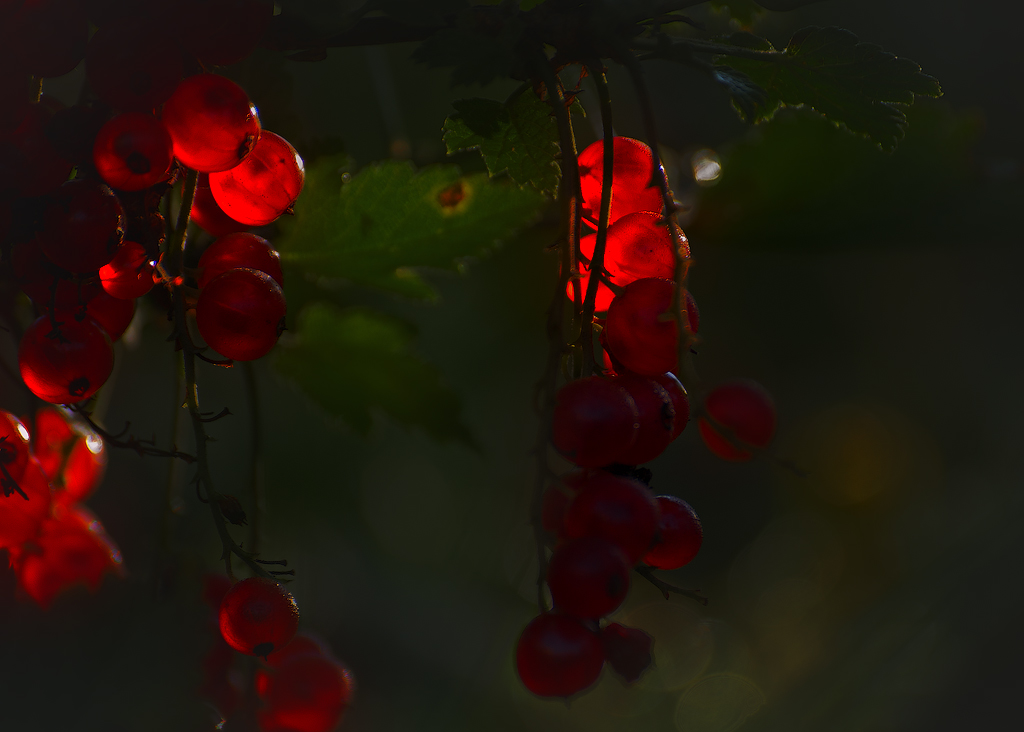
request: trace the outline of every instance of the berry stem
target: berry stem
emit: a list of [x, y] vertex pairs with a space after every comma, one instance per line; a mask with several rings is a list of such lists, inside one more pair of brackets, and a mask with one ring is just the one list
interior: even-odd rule
[[699, 594], [699, 590], [692, 590], [681, 588], [663, 581], [654, 575], [651, 568], [643, 565], [635, 567], [635, 571], [662, 592], [666, 600], [670, 598], [671, 594], [678, 594], [692, 599], [706, 606], [708, 603], [708, 599]]
[[594, 254], [590, 263], [590, 276], [583, 308], [580, 339], [583, 351], [583, 377], [593, 374], [595, 361], [594, 352], [593, 321], [596, 297], [601, 279], [605, 279], [604, 259], [611, 206], [614, 165], [614, 136], [610, 94], [603, 65], [599, 60], [587, 63], [589, 74], [594, 80], [598, 93], [603, 133], [602, 187], [600, 208]]

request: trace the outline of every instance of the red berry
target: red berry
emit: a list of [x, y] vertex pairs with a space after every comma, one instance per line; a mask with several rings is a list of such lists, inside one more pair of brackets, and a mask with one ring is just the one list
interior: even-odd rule
[[253, 577], [238, 582], [225, 595], [219, 610], [219, 623], [221, 632], [226, 642], [238, 651], [250, 655], [265, 656], [288, 643], [297, 631], [299, 613], [293, 597], [278, 583], [270, 579], [259, 577]]
[[86, 179], [78, 179], [64, 183], [54, 195], [51, 204], [47, 207], [45, 227], [39, 238], [43, 251], [51, 262], [73, 273], [95, 272], [113, 259], [124, 238], [125, 220], [124, 211], [117, 197], [108, 186]]
[[68, 319], [78, 320], [87, 315], [105, 330], [112, 341], [116, 341], [128, 327], [134, 315], [135, 309], [135, 300], [125, 300], [112, 297], [93, 281], [87, 281], [62, 279], [58, 281], [55, 296], [48, 294], [44, 301], [35, 303], [45, 312], [49, 312], [52, 299], [59, 322]]
[[51, 507], [51, 492], [49, 483], [38, 462], [30, 457], [24, 464], [20, 474], [13, 476], [20, 491], [12, 487], [9, 495], [4, 496], [7, 486], [0, 494], [0, 548], [6, 548], [10, 551], [15, 550], [25, 542], [36, 538], [44, 520], [48, 517]]
[[518, 675], [525, 687], [533, 693], [543, 697], [570, 697], [587, 688], [597, 681], [604, 663], [604, 655], [598, 635], [576, 619], [553, 613], [547, 613], [539, 616], [530, 622], [523, 631], [516, 645], [516, 662]]
[[343, 665], [326, 655], [304, 653], [286, 659], [268, 676], [263, 696], [265, 706], [259, 713], [260, 728], [265, 732], [329, 732], [337, 726], [351, 701], [354, 686], [351, 672]]
[[676, 376], [670, 372], [650, 377], [665, 389], [672, 401], [675, 413], [672, 435], [672, 440], [676, 439], [685, 428], [688, 422], [690, 414], [690, 408], [686, 390]]
[[132, 300], [148, 293], [153, 286], [153, 274], [155, 263], [140, 243], [125, 240], [111, 261], [99, 269], [99, 276], [103, 289], [113, 297], [125, 300]]
[[701, 522], [693, 509], [684, 501], [674, 496], [658, 496], [657, 500], [660, 511], [657, 542], [643, 558], [645, 564], [658, 569], [676, 569], [689, 563], [698, 553], [703, 538]]
[[256, 109], [242, 88], [228, 79], [214, 74], [201, 74], [184, 79], [164, 105], [162, 119], [173, 141], [174, 155], [186, 167], [207, 173], [227, 170], [236, 166], [253, 150], [262, 131]]
[[228, 65], [242, 60], [251, 54], [266, 31], [273, 16], [274, 3], [269, 0], [183, 0], [177, 7], [183, 22], [183, 45], [204, 63], [216, 65]]
[[557, 450], [581, 467], [598, 467], [614, 463], [634, 444], [638, 430], [636, 406], [624, 389], [597, 375], [565, 384], [557, 393], [553, 417], [552, 440]]
[[9, 136], [10, 146], [4, 146], [4, 151], [0, 153], [0, 157], [7, 157], [7, 161], [0, 160], [0, 168], [6, 167], [5, 176], [12, 179], [0, 181], [0, 186], [10, 186], [19, 194], [25, 196], [37, 196], [52, 192], [68, 179], [73, 165], [60, 155], [47, 135], [47, 127], [59, 105], [44, 96], [40, 102], [30, 104], [20, 124]]
[[291, 145], [281, 137], [271, 132], [263, 131], [251, 153], [239, 164], [227, 171], [210, 173], [210, 189], [219, 207], [231, 218], [249, 226], [257, 226], [269, 224], [291, 208], [301, 192], [304, 182], [304, 167], [302, 159]]
[[61, 411], [52, 407], [43, 407], [36, 413], [32, 449], [48, 479], [59, 489], [54, 496], [65, 502], [79, 502], [91, 495], [101, 481], [106, 468], [107, 458], [104, 441], [99, 436], [82, 425], [69, 423]]
[[135, 112], [125, 112], [111, 119], [101, 128], [96, 138], [93, 150], [93, 160], [97, 170], [105, 182], [115, 189], [127, 191], [143, 190], [167, 178], [173, 161], [173, 155], [171, 138], [161, 121], [151, 115]]
[[640, 375], [655, 376], [675, 369], [677, 362], [678, 327], [670, 315], [675, 284], [669, 279], [645, 278], [636, 281], [626, 287], [615, 299], [609, 308], [604, 331], [607, 347], [611, 354], [628, 369]]
[[617, 623], [610, 623], [601, 630], [601, 639], [606, 659], [616, 673], [629, 683], [635, 682], [653, 663], [652, 649], [653, 643], [652, 637], [639, 629], [627, 627]]
[[14, 31], [5, 39], [7, 50], [17, 55], [29, 72], [36, 76], [47, 78], [61, 76], [72, 71], [84, 57], [88, 38], [88, 25], [84, 7], [79, 0], [24, 0], [20, 9], [11, 17], [5, 17], [5, 23]]
[[272, 680], [273, 670], [295, 658], [306, 655], [331, 657], [330, 650], [324, 642], [306, 633], [298, 633], [287, 645], [280, 649], [275, 651], [264, 658], [264, 662], [270, 669], [258, 668], [255, 675], [255, 686], [257, 693], [260, 697], [266, 696]]
[[[32, 451], [29, 432], [25, 425], [11, 413], [4, 411], [0, 411], [0, 463], [6, 471], [6, 475], [0, 474], [0, 484], [9, 476], [15, 481], [19, 480], [30, 458]], [[4, 495], [9, 495], [11, 486], [3, 486], [0, 492]]]
[[57, 479], [73, 443], [78, 436], [66, 420], [61, 411], [53, 407], [45, 406], [36, 411], [32, 441], [32, 450], [49, 480], [53, 481]]
[[231, 269], [211, 280], [203, 289], [196, 306], [196, 318], [200, 334], [212, 348], [229, 359], [247, 361], [262, 357], [275, 345], [282, 328], [286, 310], [284, 295], [279, 285], [266, 273], [250, 269]]
[[[605, 312], [615, 296], [613, 292], [603, 281], [599, 281], [595, 301], [595, 312]], [[590, 267], [582, 261], [578, 265], [580, 276], [579, 282], [580, 290], [580, 302], [584, 303], [590, 280]], [[596, 245], [596, 234], [590, 234], [580, 238], [580, 246], [581, 252], [588, 260], [592, 258]], [[575, 300], [574, 283], [571, 279], [567, 285], [566, 295], [571, 300]]]
[[609, 614], [619, 607], [628, 592], [630, 581], [630, 564], [620, 549], [615, 545], [598, 536], [589, 536], [570, 541], [557, 547], [548, 566], [547, 581], [555, 607], [559, 612], [579, 618], [599, 618]]
[[281, 268], [279, 255], [265, 238], [246, 232], [240, 232], [221, 237], [215, 241], [203, 252], [198, 264], [198, 286], [203, 289], [212, 279], [231, 269], [246, 268], [264, 272], [275, 280], [279, 285], [283, 286], [283, 274]]
[[124, 111], [150, 112], [170, 97], [181, 79], [182, 65], [173, 37], [159, 23], [149, 19], [127, 18], [121, 21], [103, 25], [91, 38], [87, 50], [86, 67], [89, 84], [100, 98], [113, 108]]
[[676, 416], [675, 408], [671, 397], [666, 389], [653, 379], [632, 374], [624, 374], [614, 378], [613, 382], [624, 388], [630, 395], [637, 407], [639, 428], [637, 438], [633, 446], [624, 454], [620, 456], [620, 462], [627, 465], [638, 465], [652, 460], [661, 454], [672, 440]]
[[545, 491], [542, 500], [542, 525], [545, 531], [554, 537], [559, 538], [564, 537], [564, 520], [566, 511], [572, 501], [582, 488], [586, 473], [572, 473], [567, 475], [557, 484], [549, 486]]
[[32, 323], [25, 332], [20, 343], [18, 355], [20, 371], [25, 384], [36, 396], [45, 401], [62, 404], [78, 403], [89, 398], [104, 384], [113, 369], [113, 355], [108, 334], [89, 317], [80, 322], [70, 318], [63, 319], [57, 331], [53, 331], [50, 317], [45, 315]]
[[[664, 207], [659, 187], [651, 186], [653, 169], [651, 149], [645, 144], [632, 138], [616, 136], [613, 140], [614, 162], [610, 221], [614, 222], [626, 214], [643, 211], [659, 214]], [[584, 215], [596, 223], [599, 215], [603, 174], [603, 140], [598, 140], [582, 151], [578, 157], [580, 172]]]
[[635, 480], [601, 471], [594, 471], [579, 481], [583, 487], [567, 509], [564, 522], [566, 533], [569, 538], [598, 537], [613, 544], [622, 551], [631, 567], [649, 550], [655, 537], [659, 519], [657, 505], [647, 486]]
[[210, 189], [208, 173], [199, 173], [191, 213], [192, 220], [210, 234], [217, 237], [244, 231], [248, 228], [245, 224], [235, 221], [222, 210], [216, 202]]
[[64, 499], [73, 502], [83, 501], [93, 493], [102, 480], [107, 464], [107, 457], [104, 441], [98, 435], [90, 433], [75, 441], [68, 456], [61, 478]]
[[[653, 277], [673, 279], [675, 267], [672, 236], [668, 226], [660, 223], [660, 215], [648, 212], [636, 212], [624, 216], [609, 227], [604, 264], [614, 283], [624, 286], [638, 279]], [[677, 245], [683, 258], [690, 256], [687, 238], [683, 234]]]
[[[707, 395], [704, 406], [707, 414], [716, 424], [701, 416], [698, 422], [699, 430], [705, 443], [712, 452], [723, 459], [736, 462], [746, 461], [753, 457], [753, 452], [742, 448], [744, 444], [757, 448], [765, 448], [770, 443], [775, 431], [776, 411], [771, 395], [759, 384], [750, 380], [737, 380], [721, 384]], [[732, 434], [723, 434], [718, 427], [724, 428]]]

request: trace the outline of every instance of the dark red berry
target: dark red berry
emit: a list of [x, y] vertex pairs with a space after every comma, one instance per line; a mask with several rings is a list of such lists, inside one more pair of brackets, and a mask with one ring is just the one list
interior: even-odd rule
[[690, 409], [687, 392], [675, 374], [668, 372], [667, 373], [650, 377], [665, 389], [672, 401], [675, 413], [672, 435], [672, 440], [676, 439], [685, 428], [688, 422], [690, 414]]
[[693, 509], [684, 501], [674, 496], [657, 496], [660, 513], [657, 542], [643, 558], [645, 564], [658, 569], [676, 569], [689, 563], [698, 553], [703, 538], [701, 522]]
[[108, 186], [86, 179], [76, 179], [63, 184], [54, 195], [51, 204], [47, 207], [45, 227], [39, 238], [43, 251], [51, 262], [71, 272], [78, 273], [95, 272], [112, 260], [122, 243], [126, 223], [123, 209], [117, 197]]
[[737, 380], [721, 384], [709, 393], [705, 400], [706, 417], [700, 417], [698, 423], [700, 433], [705, 443], [712, 452], [723, 459], [736, 462], [750, 460], [754, 452], [743, 447], [764, 448], [770, 443], [775, 431], [776, 413], [772, 397], [762, 386], [751, 380]]
[[259, 714], [260, 727], [265, 732], [330, 732], [337, 727], [352, 698], [354, 684], [351, 672], [343, 665], [327, 655], [306, 652], [286, 659], [268, 676], [262, 696], [264, 705]]
[[12, 31], [5, 40], [8, 50], [18, 56], [31, 74], [41, 77], [57, 77], [71, 72], [84, 57], [88, 38], [88, 25], [85, 10], [80, 0], [23, 0], [21, 7], [12, 17], [5, 17], [4, 22]]
[[247, 232], [242, 232], [223, 236], [215, 241], [203, 252], [198, 264], [198, 286], [203, 289], [213, 278], [231, 269], [240, 268], [252, 269], [269, 274], [278, 284], [284, 286], [279, 254], [266, 239]]
[[[664, 207], [659, 187], [651, 186], [653, 170], [651, 150], [647, 145], [635, 139], [620, 136], [613, 139], [614, 162], [610, 221], [614, 222], [626, 214], [642, 211], [660, 213]], [[578, 157], [580, 172], [584, 214], [596, 223], [599, 215], [603, 174], [603, 140], [598, 140], [583, 150]]]
[[175, 157], [187, 167], [206, 173], [228, 170], [241, 163], [256, 145], [261, 129], [256, 109], [242, 88], [227, 78], [212, 74], [202, 74], [188, 78], [181, 82], [163, 108], [162, 119], [172, 139]]
[[[32, 452], [29, 432], [25, 425], [11, 413], [4, 411], [0, 411], [0, 462], [13, 480], [19, 481]], [[8, 487], [3, 487], [0, 494], [5, 495], [9, 494]]]
[[50, 316], [44, 315], [32, 323], [25, 332], [20, 343], [18, 355], [20, 371], [26, 386], [42, 400], [60, 404], [78, 403], [89, 398], [104, 384], [113, 369], [113, 354], [107, 333], [89, 317], [79, 322], [72, 317], [62, 317], [57, 331], [53, 330]]
[[161, 24], [147, 18], [128, 17], [116, 22], [103, 25], [91, 38], [87, 49], [86, 68], [90, 86], [102, 100], [115, 109], [126, 111], [150, 112], [170, 97], [181, 79], [182, 65], [180, 55], [174, 51], [176, 42]]
[[295, 636], [298, 626], [299, 612], [293, 597], [278, 583], [270, 579], [259, 577], [251, 577], [236, 583], [225, 595], [219, 610], [219, 623], [221, 632], [226, 642], [238, 651], [250, 655], [266, 656], [276, 649], [283, 647]]
[[231, 218], [249, 226], [257, 226], [269, 224], [291, 208], [301, 192], [304, 182], [304, 167], [302, 159], [288, 142], [276, 134], [264, 130], [252, 151], [242, 162], [227, 171], [210, 173], [210, 189], [219, 207]]
[[523, 631], [516, 645], [516, 663], [518, 675], [525, 687], [534, 694], [544, 697], [570, 697], [582, 691], [597, 681], [604, 663], [604, 655], [601, 643], [596, 633], [576, 619], [553, 613], [547, 613], [539, 616], [530, 622]]
[[620, 457], [619, 462], [629, 465], [638, 465], [652, 460], [662, 453], [672, 440], [676, 416], [675, 408], [671, 397], [666, 389], [653, 379], [632, 374], [624, 374], [614, 378], [613, 382], [625, 389], [630, 395], [637, 407], [639, 428], [637, 438], [632, 447]]
[[46, 476], [35, 459], [29, 456], [18, 475], [11, 474], [18, 487], [5, 486], [4, 491], [0, 492], [0, 548], [6, 548], [10, 552], [17, 551], [24, 543], [37, 537], [43, 523], [51, 512], [51, 489]]
[[567, 509], [564, 522], [566, 533], [569, 538], [598, 537], [613, 544], [621, 550], [631, 566], [640, 560], [653, 544], [658, 524], [658, 513], [657, 504], [647, 487], [639, 481], [601, 471], [594, 471], [580, 480], [582, 488]]
[[570, 541], [557, 547], [548, 566], [547, 581], [555, 607], [559, 612], [579, 618], [599, 618], [609, 614], [619, 607], [628, 592], [630, 581], [630, 563], [618, 547], [604, 539], [595, 535]]
[[645, 376], [656, 376], [675, 369], [677, 362], [677, 348], [678, 340], [676, 321], [670, 316], [675, 284], [669, 279], [645, 278], [628, 285], [614, 300], [608, 310], [604, 333], [608, 350], [629, 370]]
[[73, 165], [59, 154], [47, 134], [47, 127], [59, 106], [44, 96], [42, 101], [30, 104], [20, 124], [8, 137], [9, 145], [0, 146], [0, 164], [0, 169], [7, 168], [5, 175], [15, 179], [0, 181], [0, 186], [11, 186], [19, 195], [36, 196], [52, 192], [68, 179]]
[[183, 45], [204, 63], [216, 65], [228, 65], [242, 60], [251, 54], [266, 31], [273, 16], [274, 3], [269, 0], [183, 0], [177, 7], [182, 19]]
[[557, 392], [553, 418], [552, 438], [555, 448], [570, 460], [582, 467], [598, 467], [616, 462], [634, 443], [638, 430], [636, 406], [625, 390], [608, 380], [595, 376], [568, 383]]
[[111, 261], [99, 269], [99, 276], [102, 287], [111, 296], [126, 300], [141, 297], [150, 291], [153, 285], [153, 273], [155, 264], [140, 243], [125, 240]]
[[629, 683], [635, 682], [653, 663], [652, 649], [653, 643], [652, 637], [639, 629], [627, 627], [617, 623], [609, 623], [601, 630], [601, 639], [606, 659], [616, 673]]
[[283, 292], [278, 284], [268, 274], [250, 269], [231, 269], [216, 277], [203, 288], [196, 306], [196, 318], [200, 334], [212, 348], [229, 359], [244, 361], [256, 359], [266, 354], [276, 343], [283, 326], [286, 308]]
[[114, 117], [103, 126], [97, 135], [93, 151], [93, 160], [97, 170], [105, 182], [113, 188], [126, 191], [138, 191], [149, 187], [167, 178], [173, 161], [171, 138], [161, 121], [149, 114], [127, 112]]
[[200, 173], [198, 177], [191, 213], [192, 220], [198, 225], [213, 236], [224, 236], [232, 233], [243, 232], [249, 227], [236, 221], [223, 212], [215, 200], [210, 189], [208, 174]]

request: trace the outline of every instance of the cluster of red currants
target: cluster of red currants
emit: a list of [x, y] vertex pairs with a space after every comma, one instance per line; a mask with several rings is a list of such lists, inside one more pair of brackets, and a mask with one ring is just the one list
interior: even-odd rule
[[[133, 318], [136, 302], [158, 282], [170, 288], [185, 286], [188, 307], [196, 307], [200, 333], [213, 348], [229, 359], [248, 360], [262, 356], [275, 344], [286, 314], [277, 254], [260, 238], [220, 245], [220, 262], [232, 262], [213, 277], [164, 266], [180, 262], [180, 252], [160, 254], [166, 243], [166, 222], [159, 206], [189, 169], [203, 175], [194, 195], [183, 191], [183, 200], [194, 202], [194, 220], [217, 236], [268, 224], [292, 208], [305, 180], [302, 159], [285, 139], [261, 128], [257, 111], [243, 89], [223, 76], [203, 72], [203, 65], [232, 63], [249, 55], [272, 19], [273, 3], [257, 0], [186, 0], [165, 16], [160, 3], [88, 2], [81, 0], [38, 0], [13, 3], [1, 33], [19, 53], [0, 52], [0, 240], [8, 272], [33, 302], [39, 317], [26, 329], [19, 348], [19, 364], [25, 384], [42, 400], [65, 404], [85, 401], [101, 387], [113, 369], [112, 341], [119, 339]], [[84, 58], [89, 92], [81, 103], [69, 108], [29, 87], [31, 81], [68, 72]], [[197, 304], [188, 287], [194, 274], [202, 290]], [[89, 19], [100, 27], [86, 43]], [[275, 257], [272, 273], [261, 263]]]
[[107, 459], [103, 440], [85, 426], [54, 407], [44, 407], [35, 414], [34, 434], [30, 434], [24, 423], [8, 412], [0, 412], [0, 483], [3, 493], [0, 515], [0, 547], [7, 550], [20, 587], [43, 608], [48, 607], [59, 592], [83, 582], [92, 590], [97, 589], [105, 572], [121, 572], [121, 554], [97, 518], [81, 503], [94, 492], [102, 479]]
[[223, 717], [230, 718], [242, 703], [242, 686], [232, 674], [236, 652], [262, 657], [262, 664], [255, 676], [255, 691], [261, 703], [257, 719], [262, 732], [328, 732], [337, 726], [351, 701], [354, 681], [347, 667], [335, 659], [325, 643], [309, 635], [297, 633], [299, 614], [293, 597], [275, 581], [263, 578], [249, 578], [232, 585], [224, 575], [211, 575], [205, 581], [204, 599], [215, 611], [210, 620], [219, 630], [218, 636], [203, 661], [203, 678], [200, 693], [214, 704]]

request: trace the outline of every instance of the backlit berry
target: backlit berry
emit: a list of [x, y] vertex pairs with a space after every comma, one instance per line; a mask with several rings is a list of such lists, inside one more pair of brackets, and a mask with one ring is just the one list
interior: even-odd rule
[[525, 687], [534, 694], [544, 697], [570, 697], [584, 690], [597, 681], [604, 663], [604, 655], [601, 643], [596, 633], [576, 619], [555, 613], [548, 613], [539, 616], [529, 623], [523, 631], [516, 645], [516, 665], [518, 675]]
[[728, 461], [745, 461], [753, 458], [753, 451], [743, 448], [748, 445], [754, 448], [765, 448], [770, 443], [775, 431], [776, 413], [772, 397], [762, 386], [751, 380], [737, 380], [721, 384], [707, 395], [704, 406], [709, 418], [701, 417], [698, 422], [700, 433], [705, 443], [714, 454]]
[[[15, 550], [25, 542], [36, 538], [44, 521], [49, 516], [51, 508], [51, 492], [49, 483], [38, 462], [30, 457], [24, 464], [20, 474], [12, 476], [17, 485], [16, 489], [12, 486], [4, 485], [4, 490], [0, 492], [0, 548]], [[7, 482], [5, 475], [2, 481]]]
[[295, 149], [283, 138], [271, 132], [263, 131], [251, 153], [239, 164], [227, 171], [210, 173], [210, 189], [219, 207], [231, 218], [249, 226], [257, 226], [269, 224], [291, 208], [301, 192], [304, 182], [304, 164]]
[[274, 279], [278, 284], [284, 286], [279, 254], [266, 239], [247, 232], [241, 232], [220, 237], [203, 252], [198, 264], [198, 286], [203, 289], [213, 278], [231, 269], [240, 268], [253, 269], [265, 273]]
[[286, 308], [283, 292], [278, 284], [266, 273], [250, 269], [231, 269], [217, 276], [203, 288], [196, 306], [196, 319], [200, 333], [206, 342], [219, 353], [230, 359], [241, 361], [253, 360], [266, 354], [276, 343], [283, 326]]
[[[18, 481], [30, 458], [31, 452], [30, 434], [25, 425], [14, 415], [5, 411], [0, 411], [0, 463], [13, 480]], [[5, 486], [0, 494], [9, 494], [9, 490]]]
[[213, 236], [224, 236], [228, 234], [245, 231], [248, 227], [244, 224], [236, 221], [223, 212], [215, 200], [210, 189], [208, 173], [199, 173], [197, 180], [197, 184], [191, 212], [191, 219], [200, 227]]
[[644, 563], [658, 569], [676, 569], [690, 562], [697, 554], [701, 545], [703, 536], [701, 522], [692, 507], [684, 501], [674, 496], [658, 496], [657, 500], [660, 513], [657, 542], [643, 558]]
[[[613, 139], [614, 162], [610, 221], [614, 222], [626, 214], [643, 211], [660, 213], [664, 207], [659, 187], [651, 186], [653, 169], [651, 149], [645, 144], [632, 138], [618, 136]], [[596, 225], [599, 216], [603, 173], [603, 140], [598, 140], [583, 150], [578, 157], [584, 214]]]
[[645, 376], [656, 376], [675, 369], [677, 362], [677, 348], [678, 340], [676, 321], [670, 316], [675, 285], [670, 279], [644, 278], [629, 284], [614, 300], [608, 310], [604, 333], [607, 347], [611, 354], [629, 370]]
[[153, 285], [153, 273], [155, 264], [140, 243], [125, 240], [111, 261], [99, 269], [99, 276], [102, 287], [109, 295], [120, 299], [129, 300], [141, 297], [150, 291]]
[[18, 357], [21, 376], [26, 385], [38, 398], [52, 403], [65, 404], [77, 403], [89, 399], [105, 382], [113, 369], [113, 355], [108, 334], [89, 317], [79, 321], [69, 317], [62, 320], [56, 332], [52, 327], [51, 318], [45, 315], [36, 320], [26, 329], [19, 346]]
[[138, 191], [149, 187], [168, 177], [173, 159], [171, 138], [161, 121], [151, 115], [139, 113], [128, 112], [119, 115], [108, 121], [100, 130], [96, 138], [93, 150], [93, 161], [98, 172], [105, 182], [113, 188], [126, 191]]
[[547, 581], [555, 607], [559, 612], [579, 618], [599, 618], [609, 614], [619, 607], [628, 592], [630, 581], [630, 564], [618, 546], [594, 535], [570, 541], [557, 547], [548, 566]]
[[558, 391], [554, 410], [552, 438], [554, 447], [568, 459], [582, 467], [598, 467], [616, 462], [634, 443], [638, 430], [636, 406], [625, 390], [608, 380], [595, 376], [569, 382]]
[[259, 712], [260, 727], [265, 732], [329, 732], [337, 727], [352, 698], [354, 682], [351, 673], [346, 667], [329, 656], [323, 654], [303, 653], [284, 660], [269, 674], [263, 696], [264, 707]]
[[287, 644], [295, 636], [298, 626], [299, 612], [293, 597], [278, 583], [270, 579], [252, 576], [237, 583], [225, 594], [219, 610], [219, 626], [225, 641], [239, 652], [251, 655], [265, 656]]

